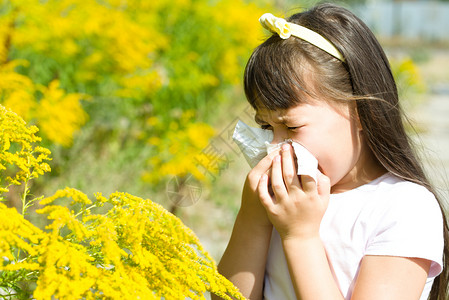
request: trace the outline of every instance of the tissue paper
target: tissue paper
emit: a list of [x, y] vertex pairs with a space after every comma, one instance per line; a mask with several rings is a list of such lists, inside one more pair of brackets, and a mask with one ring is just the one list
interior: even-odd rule
[[265, 142], [269, 142], [273, 139], [273, 135], [272, 131], [251, 127], [239, 120], [236, 125], [233, 135], [233, 139], [240, 149], [251, 168], [254, 168], [261, 159], [267, 155], [267, 148]]
[[297, 175], [306, 175], [311, 177], [316, 181], [318, 162], [316, 158], [304, 147], [300, 144], [291, 140], [287, 140], [277, 144], [271, 144], [273, 137], [272, 131], [259, 128], [251, 127], [239, 120], [236, 125], [233, 135], [233, 140], [235, 141], [251, 168], [255, 167], [259, 161], [269, 153], [273, 151], [279, 150], [282, 145], [289, 142], [293, 147], [297, 160]]

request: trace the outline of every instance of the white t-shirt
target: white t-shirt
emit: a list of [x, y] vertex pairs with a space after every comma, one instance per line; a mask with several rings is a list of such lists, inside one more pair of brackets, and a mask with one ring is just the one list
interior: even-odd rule
[[[381, 255], [424, 258], [431, 261], [431, 267], [425, 287], [420, 299], [427, 299], [434, 279], [442, 270], [442, 261], [444, 241], [443, 234], [443, 221], [441, 211], [434, 195], [422, 186], [400, 179], [388, 173], [367, 184], [341, 194], [332, 194], [320, 228], [320, 235], [323, 242], [334, 277], [345, 299], [350, 299], [352, 294], [361, 261], [364, 255]], [[271, 300], [296, 300], [295, 293], [292, 285], [279, 234], [273, 229], [266, 268], [264, 292], [264, 299]]]

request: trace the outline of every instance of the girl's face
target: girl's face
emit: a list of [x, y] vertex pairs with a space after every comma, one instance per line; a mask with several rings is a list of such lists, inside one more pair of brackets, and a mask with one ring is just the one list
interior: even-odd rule
[[[308, 103], [301, 104], [285, 110], [275, 110], [259, 109], [256, 114], [256, 122], [264, 129], [273, 130], [274, 136], [272, 143], [278, 143], [290, 139], [303, 145], [317, 158], [320, 171], [331, 179], [332, 192], [340, 192], [351, 189], [372, 180], [379, 175], [372, 175], [376, 168], [371, 171], [372, 159], [371, 152], [366, 150], [361, 134], [361, 130], [358, 120], [354, 115], [355, 109], [351, 109], [350, 104], [332, 104], [325, 101], [319, 101], [315, 100]], [[373, 164], [377, 167], [378, 163]]]

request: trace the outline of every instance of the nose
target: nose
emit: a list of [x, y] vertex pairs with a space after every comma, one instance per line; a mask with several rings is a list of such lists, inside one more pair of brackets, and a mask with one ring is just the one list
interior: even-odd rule
[[273, 132], [273, 138], [271, 142], [271, 144], [277, 144], [282, 142], [289, 138], [288, 133], [286, 130], [278, 129], [274, 129]]

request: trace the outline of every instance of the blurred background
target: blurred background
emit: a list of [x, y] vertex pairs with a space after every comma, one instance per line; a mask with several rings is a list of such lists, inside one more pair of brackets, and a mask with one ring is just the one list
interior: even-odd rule
[[[51, 172], [33, 183], [32, 194], [49, 196], [68, 185], [91, 195], [96, 191], [108, 195], [115, 191], [127, 192], [159, 203], [182, 219], [199, 237], [207, 250], [218, 260], [226, 246], [239, 205], [242, 186], [249, 168], [232, 141], [232, 131], [238, 119], [251, 124], [253, 112], [246, 102], [242, 89], [243, 68], [251, 52], [267, 35], [258, 23], [258, 18], [267, 11], [283, 17], [313, 5], [314, 1], [270, 0], [58, 0], [0, 0], [0, 103], [18, 113], [29, 123], [39, 126], [44, 145], [52, 151]], [[395, 1], [353, 0], [338, 3], [355, 12], [375, 33], [389, 56], [399, 88], [403, 105], [414, 127], [413, 133], [427, 169], [443, 198], [448, 199], [446, 169], [449, 161], [449, 1]], [[20, 208], [19, 191], [12, 189], [7, 196], [8, 205]]]

